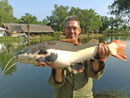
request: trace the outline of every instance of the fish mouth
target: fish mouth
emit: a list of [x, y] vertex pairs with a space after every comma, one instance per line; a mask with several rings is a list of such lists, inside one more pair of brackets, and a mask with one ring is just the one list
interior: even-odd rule
[[15, 56], [17, 62], [19, 62], [25, 64], [30, 64], [39, 65], [40, 62], [44, 62], [45, 64], [49, 66], [49, 62], [47, 61], [46, 61], [45, 57], [44, 57], [37, 55], [33, 56], [35, 55], [29, 55], [23, 54], [25, 55], [19, 55]]
[[26, 56], [22, 55], [19, 55], [15, 56], [17, 62], [23, 63], [26, 64], [37, 64], [36, 57], [32, 56]]

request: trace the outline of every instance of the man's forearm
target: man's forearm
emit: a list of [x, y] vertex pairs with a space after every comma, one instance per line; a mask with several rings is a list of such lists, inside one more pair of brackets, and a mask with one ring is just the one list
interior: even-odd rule
[[62, 68], [57, 68], [59, 69], [55, 69], [55, 81], [61, 83], [63, 80], [63, 74], [62, 76], [63, 71]]
[[94, 73], [98, 73], [99, 71], [103, 70], [104, 66], [105, 66], [104, 63], [105, 62], [91, 62], [92, 66], [92, 70]]

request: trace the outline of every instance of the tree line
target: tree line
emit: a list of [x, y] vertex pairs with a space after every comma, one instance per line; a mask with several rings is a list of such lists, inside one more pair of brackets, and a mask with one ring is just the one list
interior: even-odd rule
[[[8, 0], [3, 0], [1, 1], [0, 2], [0, 25], [2, 25], [4, 23], [11, 23], [28, 24], [35, 24], [46, 25], [50, 26], [56, 31], [63, 31], [64, 23], [64, 21], [67, 16], [73, 15], [78, 17], [79, 18], [82, 30], [82, 33], [109, 33], [114, 32], [129, 31], [130, 29], [130, 27], [127, 25], [126, 20], [125, 21], [122, 17], [118, 17], [123, 13], [125, 13], [127, 16], [128, 10], [127, 13], [123, 11], [125, 10], [118, 9], [115, 7], [113, 6], [117, 6], [117, 2], [115, 1], [120, 1], [122, 4], [123, 0], [115, 0], [112, 5], [109, 6], [110, 12], [110, 13], [115, 15], [116, 16], [115, 18], [113, 17], [102, 16], [98, 14], [92, 9], [81, 9], [77, 7], [72, 7], [60, 5], [59, 6], [56, 4], [54, 5], [54, 9], [51, 14], [52, 15], [48, 16], [44, 19], [40, 21], [38, 21], [36, 16], [34, 16], [29, 13], [25, 13], [25, 15], [18, 19], [13, 15], [13, 10], [12, 6], [8, 4]], [[118, 12], [116, 11], [119, 10], [121, 11]], [[128, 0], [124, 0], [124, 2], [126, 1]], [[126, 5], [122, 5], [120, 6], [124, 6]]]

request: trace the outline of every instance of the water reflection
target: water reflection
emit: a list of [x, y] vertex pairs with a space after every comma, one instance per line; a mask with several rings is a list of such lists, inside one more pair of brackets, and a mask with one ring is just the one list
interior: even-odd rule
[[[26, 44], [23, 42], [6, 42], [4, 43], [0, 43], [0, 66], [2, 70], [6, 67], [5, 66], [7, 63], [16, 53], [17, 52], [22, 49], [23, 49]], [[12, 75], [13, 71], [14, 73], [16, 69], [16, 66], [14, 66], [5, 74], [8, 75]], [[8, 66], [7, 69], [9, 67], [17, 61], [14, 59], [12, 60], [11, 61]]]
[[[10, 59], [11, 57], [12, 59], [12, 55], [11, 55], [7, 53], [1, 53], [0, 56], [0, 66], [3, 71], [7, 63]], [[13, 66], [7, 73], [6, 71], [6, 75], [12, 75], [12, 73], [16, 70], [16, 66]], [[9, 67], [16, 62], [14, 59], [9, 63], [9, 66], [7, 68]]]
[[[48, 84], [48, 80], [50, 73], [50, 68], [37, 67], [31, 64], [23, 64], [18, 62], [17, 61], [16, 66], [14, 66], [8, 71], [4, 77], [0, 76], [0, 83], [2, 84], [0, 87], [0, 92], [1, 90], [0, 97], [1, 98], [52, 98], [52, 96], [53, 88], [49, 85]], [[124, 62], [115, 58], [111, 57], [107, 60], [105, 61], [106, 65], [104, 74], [100, 80], [96, 81], [94, 81], [94, 90], [114, 89], [121, 89], [119, 88], [128, 89], [126, 90], [130, 91], [130, 79], [128, 75], [130, 74], [130, 68], [129, 64], [130, 62], [129, 57], [130, 59], [130, 54], [128, 50], [130, 50], [130, 37], [128, 36], [108, 36], [104, 37], [94, 37], [97, 39], [101, 42], [105, 40], [108, 42], [109, 42], [112, 40], [122, 40], [127, 41], [127, 46], [126, 50], [128, 59], [127, 62]], [[4, 47], [2, 49], [2, 51], [0, 51], [0, 73], [1, 73], [7, 62], [18, 52], [24, 48], [29, 45], [35, 44], [40, 42], [42, 41], [26, 41], [22, 42], [8, 42], [0, 43], [1, 46], [0, 47]], [[87, 39], [83, 39], [80, 41], [84, 43], [86, 42], [92, 38], [85, 38]], [[16, 62], [14, 58], [10, 63], [8, 67], [12, 65], [12, 64]]]
[[2, 43], [0, 43], [0, 53], [4, 52], [6, 49], [5, 45]]

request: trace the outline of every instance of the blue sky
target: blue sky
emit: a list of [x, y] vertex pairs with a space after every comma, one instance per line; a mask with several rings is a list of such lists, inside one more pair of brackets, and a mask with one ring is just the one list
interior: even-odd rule
[[95, 12], [103, 16], [106, 16], [111, 17], [109, 16], [111, 15], [107, 14], [109, 10], [108, 9], [108, 5], [113, 4], [111, 3], [115, 0], [8, 0], [9, 4], [13, 7], [14, 15], [15, 17], [19, 18], [25, 14], [25, 13], [29, 13], [37, 17], [39, 21], [40, 20], [42, 20], [47, 17], [45, 16], [50, 16], [53, 10], [54, 10], [54, 6], [55, 4], [59, 5], [68, 6], [71, 8], [72, 7], [78, 7], [82, 9], [89, 9], [91, 8], [95, 10]]

